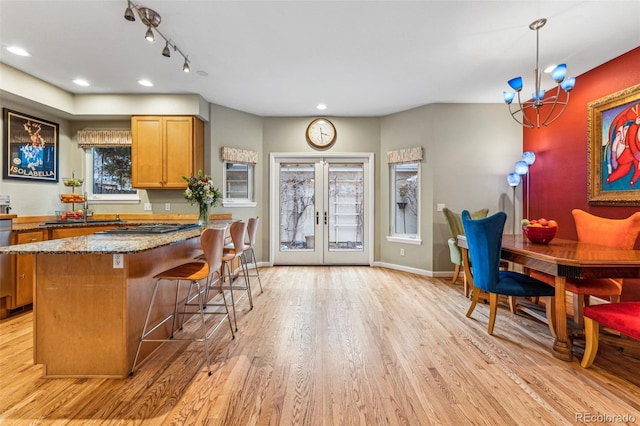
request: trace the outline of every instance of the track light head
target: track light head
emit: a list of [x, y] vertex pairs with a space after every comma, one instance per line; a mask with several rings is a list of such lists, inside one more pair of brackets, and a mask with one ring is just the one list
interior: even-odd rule
[[183, 67], [183, 71], [186, 73], [188, 73], [190, 72], [190, 68], [188, 63], [188, 59], [186, 57], [185, 60]]
[[125, 11], [124, 18], [129, 21], [131, 22], [135, 21], [135, 16], [131, 6], [131, 4], [132, 3], [128, 2], [128, 5]]
[[162, 51], [162, 55], [168, 58], [171, 56], [170, 50], [169, 48], [169, 44], [167, 40], [165, 47]]
[[145, 39], [150, 42], [154, 42], [155, 40], [155, 38], [152, 30], [150, 26], [147, 29], [145, 36]]

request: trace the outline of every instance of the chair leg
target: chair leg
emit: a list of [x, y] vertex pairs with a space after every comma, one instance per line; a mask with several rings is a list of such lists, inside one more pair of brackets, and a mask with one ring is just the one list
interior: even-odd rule
[[516, 314], [517, 301], [515, 296], [508, 296], [508, 303], [510, 310], [510, 311], [512, 314]]
[[245, 284], [250, 306], [250, 310], [254, 309], [253, 308], [252, 293], [250, 283], [250, 279], [248, 271], [248, 267], [247, 262], [246, 253], [244, 250], [240, 256], [240, 264], [242, 271], [243, 277], [244, 275]]
[[203, 338], [203, 342], [205, 353], [205, 358], [207, 365], [208, 374], [210, 377], [212, 373], [210, 366], [210, 357], [208, 345], [208, 339], [204, 308], [206, 305], [206, 301], [204, 300], [206, 292], [201, 287], [200, 283], [196, 281], [191, 282], [196, 285], [196, 288], [198, 296], [198, 306], [200, 314], [202, 328]]
[[452, 279], [452, 284], [456, 283], [456, 282], [458, 279], [460, 272], [460, 265], [455, 264], [457, 265], [455, 265], [454, 273]]
[[470, 317], [475, 308], [477, 304], [478, 303], [480, 290], [476, 288], [476, 289], [473, 290], [472, 295], [472, 301], [470, 306], [466, 314], [467, 317]]
[[584, 306], [588, 306], [589, 300], [589, 296], [579, 294], [574, 296], [573, 300], [574, 304], [574, 321], [577, 325], [582, 326], [584, 322], [583, 317]]
[[259, 284], [260, 288], [260, 292], [263, 293], [263, 290], [259, 273], [259, 268], [257, 264], [257, 260], [255, 256], [255, 253], [253, 248], [250, 248], [251, 258], [252, 261], [256, 271], [256, 276], [258, 279]]
[[592, 364], [594, 360], [597, 353], [599, 340], [599, 324], [590, 318], [586, 317], [584, 318], [585, 332], [585, 350], [581, 364], [582, 368], [589, 368]]
[[233, 279], [232, 279], [230, 263], [228, 262], [224, 262], [224, 266], [227, 270], [227, 276], [229, 280], [229, 288], [231, 296], [231, 302], [234, 320], [235, 328], [236, 333], [238, 331], [237, 320], [237, 316], [235, 307], [235, 303], [233, 291], [232, 286]]
[[556, 331], [555, 327], [556, 327], [555, 304], [555, 297], [547, 297], [545, 301], [545, 305], [546, 315], [548, 326], [550, 330], [552, 337], [556, 338]]
[[146, 332], [149, 322], [153, 305], [157, 292], [160, 280], [156, 280], [149, 305], [145, 321], [141, 335], [132, 367], [129, 374], [131, 376], [133, 376], [134, 372], [140, 352], [141, 348]]
[[488, 334], [492, 335], [494, 327], [497, 311], [498, 299], [498, 295], [495, 293], [489, 293], [490, 303], [490, 313], [488, 327]]

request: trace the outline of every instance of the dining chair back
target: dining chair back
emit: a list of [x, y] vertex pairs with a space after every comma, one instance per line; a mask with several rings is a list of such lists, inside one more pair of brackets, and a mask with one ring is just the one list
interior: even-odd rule
[[[452, 279], [452, 283], [455, 283], [457, 280], [463, 265], [461, 251], [457, 244], [457, 239], [458, 235], [464, 235], [464, 228], [462, 222], [460, 213], [455, 212], [446, 207], [442, 210], [447, 222], [450, 232], [450, 237], [448, 240], [448, 245], [450, 252], [450, 259], [454, 267], [454, 273]], [[488, 214], [489, 210], [488, 208], [484, 208], [470, 214], [473, 219], [485, 218]], [[465, 296], [468, 296], [469, 291], [465, 277], [464, 288]]]
[[518, 272], [500, 269], [500, 260], [503, 231], [507, 216], [504, 212], [498, 212], [491, 216], [474, 220], [468, 211], [464, 210], [461, 215], [466, 237], [473, 277], [474, 287], [472, 303], [465, 316], [470, 317], [480, 298], [479, 289], [489, 294], [490, 310], [488, 329], [489, 334], [493, 334], [498, 302], [498, 295], [521, 297], [549, 297], [547, 308], [547, 317], [550, 329], [553, 329], [553, 304], [554, 288], [540, 281]]

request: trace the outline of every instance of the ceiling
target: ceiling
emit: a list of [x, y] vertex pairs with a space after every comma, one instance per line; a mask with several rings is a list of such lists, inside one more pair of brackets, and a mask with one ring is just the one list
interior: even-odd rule
[[[381, 116], [432, 103], [501, 103], [507, 80], [521, 74], [525, 80], [524, 92], [531, 93], [536, 49], [536, 33], [528, 28], [530, 22], [543, 17], [549, 21], [540, 31], [540, 68], [552, 63], [567, 62], [569, 76], [577, 76], [640, 45], [640, 1], [356, 1], [239, 1], [134, 0], [136, 5], [152, 8], [161, 15], [160, 31], [189, 58], [192, 73], [182, 73], [183, 58], [173, 49], [170, 59], [160, 55], [165, 43], [159, 36], [153, 45], [144, 40], [146, 28], [139, 19], [132, 23], [123, 18], [127, 4], [126, 0], [50, 0], [44, 1], [0, 0], [0, 61], [74, 94], [134, 94], [145, 93], [199, 94], [209, 102], [263, 116]], [[31, 53], [30, 57], [19, 57], [6, 51], [9, 45], [19, 45]], [[71, 80], [81, 77], [90, 82], [89, 88], [75, 85]], [[137, 81], [144, 78], [155, 83], [151, 88], [140, 86]], [[543, 87], [552, 87], [551, 77], [544, 76]], [[322, 102], [329, 107], [321, 113], [315, 107]], [[581, 89], [578, 77], [575, 91]]]

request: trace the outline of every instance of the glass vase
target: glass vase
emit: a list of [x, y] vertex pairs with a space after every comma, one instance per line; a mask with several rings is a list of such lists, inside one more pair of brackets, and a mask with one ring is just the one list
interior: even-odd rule
[[198, 224], [199, 222], [200, 227], [204, 228], [208, 227], [209, 223], [209, 205], [207, 204], [200, 204], [199, 207]]

